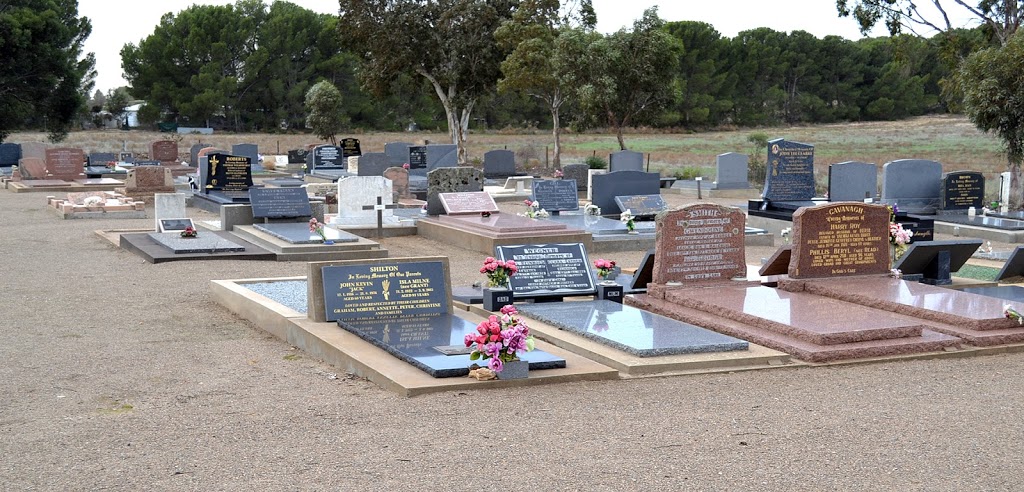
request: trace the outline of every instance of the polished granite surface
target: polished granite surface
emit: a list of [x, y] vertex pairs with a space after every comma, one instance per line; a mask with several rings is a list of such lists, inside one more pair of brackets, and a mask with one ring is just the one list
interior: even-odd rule
[[[278, 223], [254, 224], [254, 228], [267, 233], [273, 236], [292, 244], [323, 244], [323, 240], [318, 234], [310, 232], [308, 223], [304, 222], [296, 223]], [[353, 234], [330, 227], [324, 227], [323, 231], [326, 239], [339, 243], [347, 243], [358, 242], [359, 238]]]

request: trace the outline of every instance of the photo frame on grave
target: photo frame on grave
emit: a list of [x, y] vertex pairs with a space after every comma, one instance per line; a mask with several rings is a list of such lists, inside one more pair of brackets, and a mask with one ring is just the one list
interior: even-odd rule
[[195, 230], [194, 221], [190, 218], [167, 218], [159, 220], [160, 228], [159, 232], [174, 232], [183, 231], [190, 227]]

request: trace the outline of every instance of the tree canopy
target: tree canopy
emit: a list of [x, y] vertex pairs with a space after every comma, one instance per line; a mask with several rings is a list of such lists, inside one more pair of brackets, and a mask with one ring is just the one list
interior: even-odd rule
[[87, 18], [78, 16], [77, 0], [10, 0], [0, 3], [0, 114], [0, 142], [13, 130], [26, 127], [44, 127], [49, 131], [51, 140], [59, 141], [65, 136], [84, 105], [93, 86], [95, 60], [91, 53], [83, 57], [82, 44], [91, 32], [91, 23]]

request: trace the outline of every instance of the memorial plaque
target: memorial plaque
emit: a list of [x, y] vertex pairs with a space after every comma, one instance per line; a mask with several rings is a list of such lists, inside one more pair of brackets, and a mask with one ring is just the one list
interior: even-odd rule
[[253, 218], [307, 218], [312, 216], [312, 211], [308, 196], [305, 189], [300, 187], [290, 187], [286, 188], [249, 188], [249, 194]]
[[967, 210], [973, 206], [979, 212], [985, 205], [985, 179], [982, 173], [969, 171], [945, 173], [942, 179], [942, 202], [941, 209], [946, 210]]
[[479, 214], [483, 212], [494, 213], [498, 213], [499, 210], [493, 198], [486, 192], [463, 192], [459, 193], [441, 193], [438, 195], [445, 210], [449, 215]]
[[347, 170], [348, 166], [340, 147], [331, 145], [321, 145], [314, 148], [312, 152], [312, 165], [313, 169], [336, 169]]
[[177, 232], [184, 231], [188, 228], [196, 229], [193, 220], [190, 218], [164, 218], [158, 220], [159, 225], [158, 232], [164, 233], [169, 232]]
[[19, 160], [22, 158], [22, 154], [21, 145], [14, 143], [2, 143], [0, 146], [0, 167], [7, 167], [17, 165]]
[[372, 319], [381, 321], [420, 316], [448, 314], [448, 295], [443, 262], [425, 262], [356, 264], [340, 266], [326, 266], [322, 269], [326, 315], [329, 322], [344, 319]]
[[410, 170], [417, 169], [427, 169], [427, 151], [426, 146], [411, 146], [407, 149], [409, 150], [408, 162]]
[[309, 151], [305, 149], [292, 149], [287, 152], [288, 164], [297, 164], [301, 165], [306, 163], [306, 159]]
[[594, 294], [595, 286], [591, 272], [592, 268], [583, 245], [579, 243], [567, 244], [522, 245], [508, 246], [496, 246], [496, 257], [504, 261], [515, 260], [519, 272], [511, 277], [511, 287], [516, 297], [529, 297], [585, 295]]
[[248, 157], [217, 153], [207, 154], [208, 167], [207, 180], [204, 187], [208, 190], [231, 191], [244, 191], [253, 186], [251, 171], [251, 163]]
[[534, 200], [540, 202], [540, 208], [550, 212], [561, 211], [574, 211], [579, 209], [579, 203], [577, 185], [575, 180], [557, 179], [555, 180], [534, 180], [532, 188]]
[[362, 156], [359, 139], [353, 138], [346, 138], [339, 141], [342, 151], [342, 155], [344, 159], [355, 156]]
[[75, 148], [55, 148], [46, 150], [46, 170], [51, 179], [70, 180], [85, 178], [84, 171], [84, 166], [85, 154], [81, 149]]
[[658, 193], [657, 195], [640, 195], [616, 196], [615, 201], [621, 211], [630, 210], [632, 215], [639, 217], [648, 216], [652, 216], [668, 209], [668, 205]]
[[691, 284], [701, 282], [727, 281], [735, 277], [746, 277], [745, 242], [745, 215], [739, 209], [711, 204], [695, 204], [657, 216], [654, 268], [651, 281], [658, 284], [673, 282]]
[[843, 203], [799, 208], [793, 215], [793, 245], [788, 273], [791, 278], [806, 278], [882, 274], [890, 271], [889, 224], [889, 208], [883, 205]]
[[471, 167], [457, 167], [436, 169], [429, 172], [428, 177], [427, 204], [427, 214], [433, 216], [439, 215], [444, 212], [444, 208], [439, 198], [440, 193], [475, 192], [482, 191], [484, 179], [482, 171]]
[[764, 191], [762, 195], [765, 200], [772, 201], [809, 201], [815, 196], [815, 185], [813, 164], [815, 148], [811, 145], [787, 141], [783, 139], [776, 139], [769, 142], [767, 172]]
[[150, 160], [158, 161], [162, 164], [178, 164], [178, 146], [177, 142], [169, 140], [163, 140], [150, 143]]

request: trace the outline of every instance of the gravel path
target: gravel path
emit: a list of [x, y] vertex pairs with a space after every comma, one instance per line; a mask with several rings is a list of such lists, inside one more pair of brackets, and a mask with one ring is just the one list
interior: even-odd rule
[[[808, 368], [448, 393], [405, 399], [343, 373], [294, 349], [231, 314], [210, 300], [208, 280], [304, 275], [303, 263], [227, 261], [176, 262], [152, 265], [97, 238], [93, 230], [150, 226], [151, 220], [59, 220], [46, 209], [43, 194], [16, 194], [0, 190], [0, 292], [2, 296], [0, 371], [0, 490], [483, 490], [488, 489], [571, 490], [1019, 490], [1024, 467], [1022, 440], [1024, 354], [823, 368]], [[391, 256], [449, 254], [454, 283], [473, 283], [482, 255], [413, 237], [386, 240]], [[636, 266], [642, 253], [613, 255], [624, 266]], [[752, 248], [750, 259], [770, 254]]]

